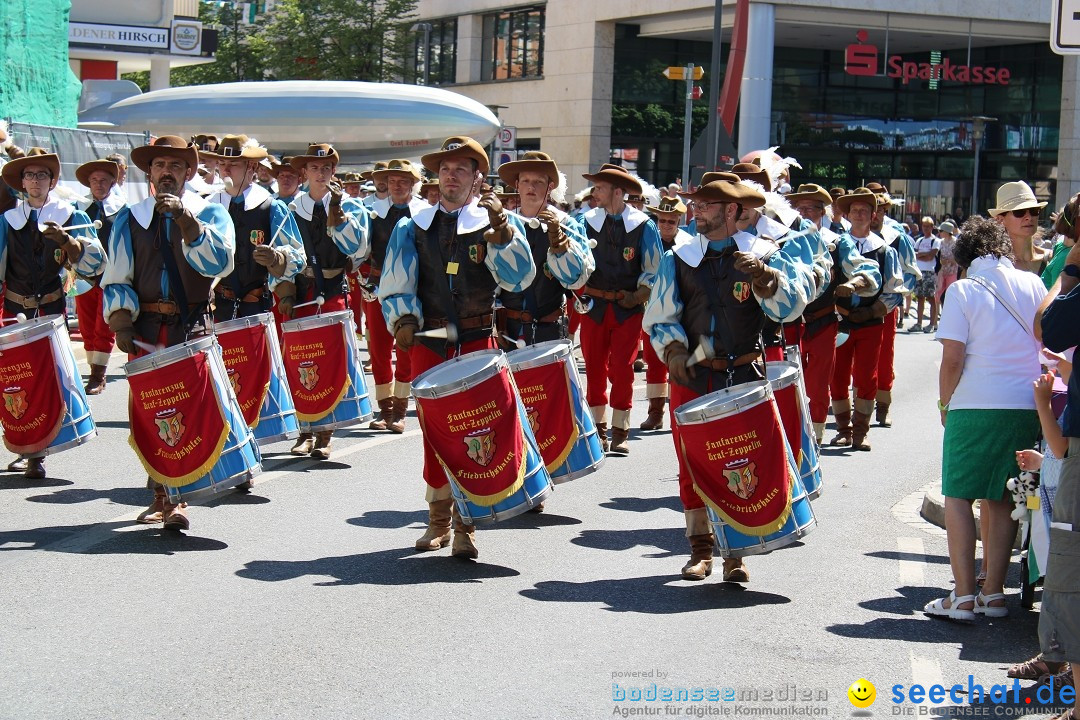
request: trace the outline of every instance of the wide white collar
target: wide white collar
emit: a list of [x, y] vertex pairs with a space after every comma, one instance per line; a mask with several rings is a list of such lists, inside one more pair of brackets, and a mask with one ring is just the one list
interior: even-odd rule
[[[290, 209], [298, 216], [308, 221], [312, 219], [312, 213], [318, 201], [314, 200], [309, 193], [305, 192], [297, 195], [289, 205]], [[329, 206], [331, 194], [328, 190], [321, 201], [325, 211], [329, 214]]]
[[[252, 184], [243, 192], [244, 202], [244, 210], [249, 211], [259, 206], [272, 196], [267, 190], [258, 184]], [[228, 209], [233, 197], [223, 190], [213, 194], [209, 198], [209, 202], [218, 204]]]
[[[457, 224], [456, 230], [457, 234], [465, 234], [477, 231], [489, 226], [490, 222], [487, 211], [477, 205], [479, 199], [474, 197], [470, 202], [458, 211]], [[427, 231], [441, 205], [422, 207], [412, 215], [412, 219], [416, 226]]]
[[[389, 197], [385, 198], [376, 198], [372, 203], [368, 205], [369, 209], [374, 212], [378, 218], [385, 219], [390, 209], [393, 205]], [[408, 204], [410, 216], [413, 217], [424, 209], [432, 207], [426, 202], [414, 196], [411, 196]]]
[[892, 244], [901, 234], [900, 230], [891, 224], [889, 223], [884, 223], [880, 234], [888, 244]]
[[758, 235], [763, 239], [771, 239], [778, 242], [782, 237], [790, 232], [790, 228], [782, 223], [767, 216], [762, 214], [755, 225], [755, 229]]
[[873, 252], [887, 245], [885, 241], [882, 237], [871, 231], [868, 238], [858, 238], [851, 234], [852, 239], [855, 243], [858, 250], [863, 255]]
[[672, 249], [676, 249], [691, 242], [695, 241], [695, 237], [681, 228], [677, 230], [677, 231], [672, 244]]
[[[112, 217], [127, 205], [126, 198], [111, 191], [102, 203], [103, 212], [106, 217]], [[95, 201], [93, 197], [89, 196], [78, 203], [78, 208], [86, 213]]]
[[[626, 232], [632, 232], [639, 225], [649, 219], [646, 214], [627, 204], [621, 214]], [[607, 211], [603, 208], [597, 207], [585, 213], [586, 220], [596, 233], [602, 229], [604, 222], [608, 215]]]
[[[696, 268], [703, 259], [709, 244], [709, 239], [704, 235], [699, 233], [695, 238], [680, 230], [689, 238], [680, 244], [678, 234], [673, 250], [678, 257], [691, 267]], [[739, 231], [732, 238], [735, 242], [738, 252], [752, 252], [755, 256], [760, 258], [775, 251], [775, 246], [771, 243], [745, 231]]]
[[831, 251], [835, 246], [840, 237], [837, 233], [833, 232], [829, 227], [823, 226], [817, 229], [822, 240]]
[[[130, 211], [140, 226], [146, 229], [150, 226], [157, 200], [153, 197], [149, 197], [130, 207]], [[181, 201], [185, 209], [197, 216], [206, 208], [209, 203], [206, 199], [188, 189], [181, 197]]]
[[[37, 220], [39, 228], [47, 222], [55, 222], [60, 225], [66, 223], [75, 209], [75, 205], [56, 197], [50, 192], [44, 205], [37, 213]], [[25, 200], [19, 200], [16, 206], [7, 211], [4, 216], [10, 227], [16, 230], [21, 230], [26, 224], [33, 209]]]

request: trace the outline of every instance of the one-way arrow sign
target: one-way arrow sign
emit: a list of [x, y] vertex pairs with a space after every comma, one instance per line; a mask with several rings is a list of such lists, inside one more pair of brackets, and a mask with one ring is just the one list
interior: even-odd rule
[[1053, 0], [1052, 4], [1050, 45], [1053, 51], [1060, 55], [1080, 54], [1080, 0]]

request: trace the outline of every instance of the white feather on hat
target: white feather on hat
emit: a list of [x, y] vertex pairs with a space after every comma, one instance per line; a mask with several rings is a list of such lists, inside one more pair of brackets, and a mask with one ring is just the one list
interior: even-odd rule
[[748, 179], [743, 179], [739, 182], [763, 194], [766, 200], [765, 205], [757, 210], [789, 226], [799, 217], [799, 213], [791, 206], [789, 201], [781, 194], [764, 188], [758, 183]]
[[557, 186], [549, 193], [549, 197], [552, 203], [557, 204], [563, 203], [565, 200], [565, 194], [567, 190], [567, 179], [565, 174], [561, 170], [558, 174], [559, 180]]
[[584, 201], [585, 198], [593, 192], [593, 186], [589, 185], [581, 191], [574, 195], [575, 201], [580, 202]]
[[645, 205], [655, 206], [659, 204], [661, 197], [659, 189], [649, 183], [635, 173], [630, 173], [640, 184], [642, 188], [641, 196], [645, 199]]
[[777, 151], [779, 146], [773, 146], [759, 155], [759, 159], [763, 168], [775, 185], [781, 176], [792, 167], [802, 169], [801, 165], [794, 157], [780, 157]]

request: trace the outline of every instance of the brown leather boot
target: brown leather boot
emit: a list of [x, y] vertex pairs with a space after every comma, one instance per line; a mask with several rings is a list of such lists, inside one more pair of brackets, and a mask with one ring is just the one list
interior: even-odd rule
[[608, 426], [607, 422], [596, 423], [597, 433], [600, 440], [603, 452], [606, 453], [609, 451]]
[[187, 503], [173, 504], [166, 502], [163, 509], [164, 521], [164, 529], [176, 531], [185, 531], [189, 529], [190, 523], [186, 515], [185, 510]]
[[870, 451], [871, 447], [866, 438], [869, 430], [871, 418], [870, 414], [857, 411], [855, 411], [852, 417], [852, 445], [856, 450], [865, 451]]
[[330, 458], [331, 450], [332, 431], [320, 431], [315, 434], [315, 443], [310, 454], [313, 458], [325, 460]]
[[27, 459], [27, 466], [23, 474], [26, 479], [46, 479], [46, 471], [44, 465], [44, 458], [40, 457], [33, 457]]
[[724, 581], [742, 583], [748, 582], [750, 578], [748, 570], [744, 562], [743, 558], [726, 558], [724, 561]]
[[628, 429], [613, 427], [611, 430], [611, 437], [610, 452], [622, 455], [629, 455], [629, 448], [627, 444], [629, 433]]
[[301, 456], [310, 454], [314, 446], [314, 435], [310, 432], [301, 432], [294, 445], [290, 450], [290, 454]]
[[837, 431], [837, 433], [830, 441], [830, 445], [844, 447], [852, 445], [851, 411], [834, 413]]
[[429, 502], [429, 521], [427, 531], [415, 542], [415, 549], [419, 551], [433, 551], [447, 546], [451, 541], [451, 527], [453, 499], [447, 498]]
[[469, 559], [478, 559], [478, 550], [475, 544], [475, 526], [465, 524], [459, 514], [455, 505], [452, 510], [454, 532], [452, 546], [452, 556]]
[[394, 401], [394, 397], [388, 397], [378, 401], [379, 411], [379, 415], [369, 423], [368, 429], [377, 430], [386, 430], [392, 419]]
[[154, 497], [149, 507], [137, 516], [136, 522], [143, 524], [155, 524], [163, 522], [164, 518], [164, 510], [166, 503], [166, 493], [165, 488], [159, 485], [154, 488]]
[[387, 426], [390, 431], [396, 434], [400, 434], [404, 432], [405, 428], [404, 420], [406, 416], [408, 407], [408, 397], [403, 398], [393, 397], [392, 414], [391, 419]]
[[892, 423], [888, 416], [891, 403], [886, 403], [878, 402], [876, 406], [876, 420], [877, 424], [883, 427], [891, 427]]
[[647, 419], [640, 424], [640, 429], [648, 431], [653, 431], [662, 429], [664, 422], [664, 414], [666, 397], [657, 397], [655, 398], [649, 398], [649, 405]]
[[88, 395], [100, 395], [105, 386], [107, 366], [101, 365], [90, 365], [91, 372], [83, 391]]
[[714, 536], [711, 534], [693, 535], [689, 537], [692, 554], [690, 558], [681, 571], [682, 578], [688, 580], [703, 580], [711, 574], [713, 565], [713, 558]]

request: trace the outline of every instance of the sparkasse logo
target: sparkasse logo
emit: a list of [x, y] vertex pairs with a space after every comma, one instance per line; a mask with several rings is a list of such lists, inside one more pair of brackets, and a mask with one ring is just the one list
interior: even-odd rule
[[[1012, 76], [1009, 68], [977, 65], [955, 64], [947, 56], [940, 62], [923, 62], [907, 61], [900, 55], [890, 55], [886, 62], [885, 77], [900, 78], [903, 85], [907, 85], [913, 80], [937, 81], [966, 84], [1008, 85]], [[847, 45], [845, 55], [845, 73], [855, 76], [874, 76], [878, 74], [878, 47], [868, 42], [869, 36], [867, 30], [859, 30], [856, 35], [857, 42]]]

